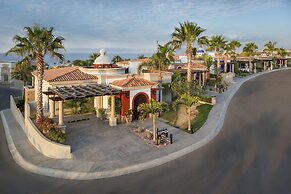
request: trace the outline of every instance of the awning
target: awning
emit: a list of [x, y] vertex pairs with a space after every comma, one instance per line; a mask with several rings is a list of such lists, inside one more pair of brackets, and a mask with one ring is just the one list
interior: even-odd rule
[[50, 97], [51, 100], [56, 101], [74, 99], [81, 99], [91, 97], [113, 95], [119, 94], [122, 91], [109, 86], [105, 86], [98, 84], [89, 84], [87, 85], [80, 85], [66, 86], [51, 88], [47, 89], [49, 90], [45, 92], [42, 92], [47, 95], [53, 95], [53, 97]]

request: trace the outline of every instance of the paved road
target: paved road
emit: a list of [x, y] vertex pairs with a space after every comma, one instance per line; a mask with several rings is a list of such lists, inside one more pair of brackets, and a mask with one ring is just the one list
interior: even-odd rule
[[[261, 194], [291, 194], [291, 133], [290, 129], [291, 123], [291, 70], [282, 72], [277, 72], [261, 76], [244, 84], [231, 102], [222, 131], [215, 139], [205, 146], [177, 160], [149, 170], [120, 177], [101, 180], [83, 181], [73, 181], [51, 178], [32, 174], [23, 170], [14, 163], [7, 149], [3, 131], [2, 123], [0, 123], [0, 194], [10, 193], [14, 194], [23, 193], [27, 194], [34, 193], [48, 194], [69, 193], [106, 193], [115, 194], [119, 193], [134, 194], [158, 194], [162, 193], [175, 194], [197, 193], [202, 194]], [[8, 93], [16, 91], [0, 88], [0, 108], [6, 108], [8, 104]], [[5, 93], [6, 97], [1, 94]]]

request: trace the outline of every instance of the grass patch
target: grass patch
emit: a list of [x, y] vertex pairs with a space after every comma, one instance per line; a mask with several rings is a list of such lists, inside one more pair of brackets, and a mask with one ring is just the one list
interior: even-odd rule
[[161, 115], [161, 118], [166, 121], [171, 125], [174, 126], [177, 118], [177, 111], [171, 110], [170, 110], [166, 112]]
[[[194, 133], [201, 128], [206, 121], [209, 113], [213, 106], [214, 105], [205, 104], [203, 104], [197, 107], [198, 113], [197, 117], [191, 121], [191, 127], [192, 129], [191, 133], [186, 127], [185, 129], [179, 128], [187, 132], [192, 134], [193, 133]], [[175, 125], [177, 118], [177, 112], [178, 111], [170, 110], [161, 115], [161, 118], [166, 121], [171, 125], [175, 127], [177, 127]]]
[[202, 105], [201, 105], [197, 107], [198, 111], [198, 114], [196, 118], [191, 121], [192, 134], [193, 133], [194, 133], [203, 126], [203, 125], [206, 121], [209, 113], [213, 106], [214, 105], [204, 104]]

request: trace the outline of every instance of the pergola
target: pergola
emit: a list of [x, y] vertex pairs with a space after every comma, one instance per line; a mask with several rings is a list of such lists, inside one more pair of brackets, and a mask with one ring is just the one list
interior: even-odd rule
[[115, 126], [116, 124], [115, 109], [115, 95], [121, 93], [121, 90], [116, 89], [110, 86], [105, 86], [98, 84], [90, 84], [86, 85], [80, 85], [64, 86], [52, 88], [49, 88], [48, 91], [42, 92], [45, 94], [49, 96], [49, 102], [50, 118], [56, 117], [55, 116], [55, 102], [58, 101], [59, 103], [59, 125], [61, 126], [64, 124], [63, 121], [64, 114], [63, 105], [64, 100], [79, 99], [81, 99], [91, 97], [97, 97], [97, 103], [94, 104], [98, 107], [96, 107], [97, 115], [97, 117], [99, 113], [98, 109], [101, 108], [101, 97], [103, 96], [107, 96], [107, 95], [111, 96], [111, 112], [109, 120], [109, 125], [111, 126]]

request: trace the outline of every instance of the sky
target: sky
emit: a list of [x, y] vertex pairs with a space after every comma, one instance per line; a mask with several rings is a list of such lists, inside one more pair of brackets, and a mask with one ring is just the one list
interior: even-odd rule
[[237, 40], [244, 44], [251, 41], [258, 43], [260, 50], [267, 41], [276, 41], [278, 47], [283, 47], [287, 49], [291, 49], [291, 0], [195, 0], [94, 0], [24, 0], [0, 0], [0, 52], [6, 52], [13, 44], [12, 39], [15, 34], [20, 35], [24, 35], [23, 27], [37, 24], [47, 27], [53, 26], [55, 29], [54, 33], [57, 36], [61, 35], [66, 39], [64, 43], [66, 48], [66, 53], [89, 53], [98, 51], [102, 48], [107, 49], [107, 52], [121, 53], [151, 53], [155, 51], [157, 46], [157, 40], [161, 45], [171, 39], [171, 34], [179, 23], [187, 20], [196, 23], [206, 30], [203, 35], [210, 36], [216, 34], [223, 35], [229, 40]]

